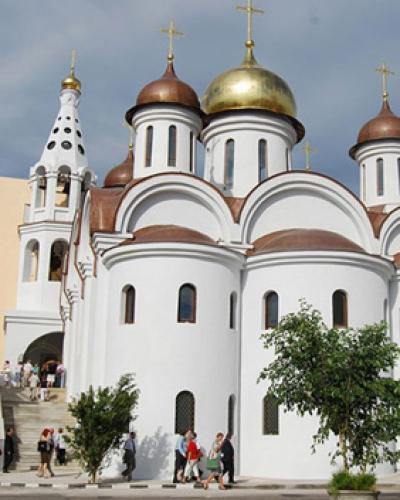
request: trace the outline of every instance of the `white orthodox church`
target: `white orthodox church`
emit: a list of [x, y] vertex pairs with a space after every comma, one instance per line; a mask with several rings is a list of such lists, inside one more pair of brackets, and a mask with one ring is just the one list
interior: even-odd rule
[[[354, 326], [386, 320], [390, 326], [389, 336], [399, 343], [400, 330], [400, 119], [391, 111], [385, 86], [381, 112], [362, 127], [350, 154], [360, 168], [360, 199], [334, 179], [311, 171], [292, 169], [292, 150], [304, 137], [304, 127], [296, 118], [296, 103], [290, 88], [282, 78], [259, 65], [253, 54], [254, 43], [249, 35], [242, 64], [212, 79], [200, 103], [195, 91], [175, 75], [172, 50], [162, 77], [145, 86], [125, 116], [135, 135], [135, 145], [122, 163], [108, 172], [102, 187], [95, 187], [96, 176], [88, 161], [78, 109], [82, 87], [72, 68], [61, 89], [59, 110], [40, 159], [29, 171], [33, 198], [20, 231], [20, 260], [17, 307], [6, 315], [6, 357], [13, 362], [22, 357], [41, 363], [52, 358], [63, 358], [67, 371], [67, 390], [69, 399], [90, 386], [113, 385], [123, 373], [134, 372], [141, 392], [135, 425], [138, 437], [137, 477], [172, 478], [176, 433], [192, 426], [206, 449], [217, 431], [233, 431], [238, 475], [283, 478], [325, 478], [331, 473], [328, 455], [334, 443], [319, 448], [314, 456], [309, 451], [317, 420], [286, 413], [265, 396], [265, 385], [257, 383], [257, 376], [273, 355], [264, 350], [259, 335], [275, 325], [283, 315], [298, 310], [300, 297], [321, 311], [327, 324], [339, 327]], [[196, 149], [204, 147], [204, 174], [199, 174]]]

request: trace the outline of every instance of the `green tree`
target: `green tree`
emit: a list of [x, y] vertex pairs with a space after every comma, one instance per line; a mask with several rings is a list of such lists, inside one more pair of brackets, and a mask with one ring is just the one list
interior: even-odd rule
[[299, 415], [316, 414], [319, 418], [319, 427], [313, 438], [312, 448], [326, 441], [332, 432], [337, 438], [337, 447], [331, 461], [342, 456], [344, 470], [349, 471], [352, 466], [358, 466], [364, 471], [382, 461], [388, 461], [393, 464], [399, 459], [400, 453], [392, 446], [400, 432], [400, 383], [390, 376], [400, 353], [400, 348], [387, 336], [387, 327], [384, 322], [355, 329], [329, 329], [323, 322], [320, 312], [314, 309], [304, 301], [300, 301], [300, 311], [283, 317], [277, 327], [262, 334], [262, 341], [266, 349], [274, 348], [275, 354], [273, 361], [262, 370], [258, 380], [266, 380], [268, 384], [267, 393], [275, 396], [286, 411], [296, 411]]
[[92, 483], [96, 483], [98, 472], [108, 464], [112, 451], [120, 447], [123, 436], [129, 429], [129, 423], [136, 418], [133, 413], [137, 405], [139, 395], [139, 391], [135, 384], [133, 374], [126, 374], [121, 377], [115, 387], [109, 387], [94, 389], [91, 385], [87, 392], [81, 393], [80, 397], [69, 404], [69, 411], [75, 419], [76, 423], [75, 427], [67, 427], [70, 434], [67, 439], [71, 448], [74, 456], [88, 474]]

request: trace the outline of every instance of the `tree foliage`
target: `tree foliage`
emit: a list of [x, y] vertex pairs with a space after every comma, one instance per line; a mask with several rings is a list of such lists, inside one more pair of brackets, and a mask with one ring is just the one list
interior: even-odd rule
[[89, 475], [92, 483], [96, 482], [98, 472], [107, 464], [113, 450], [119, 448], [124, 434], [129, 430], [129, 423], [136, 418], [133, 413], [138, 401], [139, 391], [134, 382], [134, 377], [131, 373], [121, 377], [115, 387], [99, 387], [96, 391], [91, 385], [87, 392], [81, 393], [80, 397], [69, 404], [69, 411], [75, 419], [76, 423], [75, 427], [67, 427], [70, 435], [67, 439], [72, 449], [74, 456]]
[[331, 433], [338, 437], [337, 448], [331, 460], [342, 456], [344, 469], [348, 471], [352, 466], [359, 466], [364, 472], [369, 464], [372, 468], [379, 462], [388, 461], [394, 464], [400, 457], [400, 453], [392, 446], [400, 432], [400, 384], [390, 376], [400, 353], [400, 348], [387, 337], [387, 325], [383, 322], [356, 329], [330, 329], [323, 323], [321, 314], [304, 301], [300, 301], [300, 309], [298, 313], [289, 314], [282, 319], [276, 328], [263, 334], [262, 339], [265, 349], [275, 348], [275, 355], [272, 362], [262, 370], [259, 379], [268, 381], [268, 393], [275, 396], [287, 411], [296, 411], [299, 415], [316, 414], [319, 418], [319, 427], [313, 438], [313, 451], [316, 444], [324, 443]]

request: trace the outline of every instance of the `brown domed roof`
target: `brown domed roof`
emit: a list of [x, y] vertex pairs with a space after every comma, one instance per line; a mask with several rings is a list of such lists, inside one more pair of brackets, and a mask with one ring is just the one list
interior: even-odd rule
[[128, 184], [132, 180], [133, 176], [133, 166], [134, 158], [132, 149], [130, 149], [126, 158], [121, 164], [115, 167], [108, 172], [105, 178], [104, 183], [104, 187], [108, 188], [115, 187], [122, 187]]
[[160, 79], [153, 81], [145, 86], [138, 95], [136, 103], [137, 107], [139, 105], [155, 103], [176, 103], [195, 108], [200, 108], [200, 105], [198, 97], [196, 93], [189, 85], [182, 81], [176, 76], [172, 62], [168, 62], [166, 70], [164, 74]]
[[282, 252], [291, 251], [305, 251], [303, 250], [316, 251], [321, 250], [359, 252], [365, 252], [361, 247], [344, 237], [336, 233], [324, 230], [310, 229], [291, 229], [289, 230], [284, 230], [265, 235], [259, 238], [253, 242], [254, 248], [248, 251], [248, 255], [252, 255], [262, 253]]
[[149, 242], [181, 242], [207, 244], [216, 244], [216, 242], [206, 235], [200, 232], [180, 226], [172, 225], [153, 225], [138, 230], [134, 232], [132, 239], [126, 240], [121, 244], [151, 243]]
[[357, 148], [362, 144], [368, 141], [387, 139], [400, 139], [400, 118], [393, 113], [390, 107], [388, 100], [384, 99], [381, 110], [378, 115], [366, 123], [361, 129], [359, 133], [356, 145], [351, 148], [350, 152], [350, 156], [354, 157]]

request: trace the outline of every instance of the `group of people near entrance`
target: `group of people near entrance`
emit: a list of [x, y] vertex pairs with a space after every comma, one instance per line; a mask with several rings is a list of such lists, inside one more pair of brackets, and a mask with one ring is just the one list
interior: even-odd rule
[[40, 464], [37, 472], [37, 476], [47, 478], [54, 477], [51, 465], [53, 456], [55, 451], [56, 457], [56, 462], [60, 465], [66, 465], [66, 444], [63, 431], [63, 428], [59, 428], [57, 434], [55, 434], [54, 428], [45, 428], [41, 433], [37, 446], [37, 450], [40, 454]]
[[185, 432], [182, 432], [176, 444], [175, 451], [175, 464], [173, 482], [178, 482], [185, 483], [193, 479], [197, 482], [202, 484], [205, 490], [208, 488], [210, 482], [214, 480], [218, 481], [219, 489], [226, 489], [224, 483], [224, 477], [227, 473], [229, 483], [234, 483], [234, 450], [231, 441], [232, 435], [228, 432], [225, 437], [222, 432], [218, 432], [207, 455], [207, 462], [208, 476], [205, 480], [201, 480], [203, 474], [199, 467], [200, 460], [203, 456], [203, 452], [197, 439], [197, 435], [192, 429]]
[[39, 396], [41, 401], [48, 401], [50, 397], [50, 389], [53, 387], [65, 387], [65, 369], [63, 363], [52, 361], [47, 363], [40, 369], [38, 364], [33, 365], [29, 359], [24, 363], [18, 363], [13, 371], [10, 363], [7, 359], [4, 364], [3, 369], [3, 374], [6, 387], [9, 388], [13, 385], [16, 387], [28, 388], [29, 392], [29, 398], [32, 400], [38, 400]]

